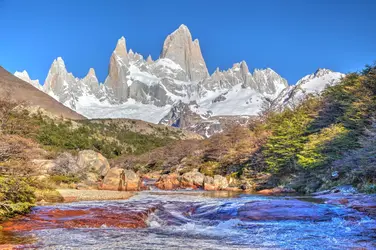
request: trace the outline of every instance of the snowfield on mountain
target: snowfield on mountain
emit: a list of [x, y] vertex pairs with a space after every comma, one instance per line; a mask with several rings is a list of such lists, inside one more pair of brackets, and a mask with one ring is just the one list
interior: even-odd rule
[[[231, 116], [231, 121], [237, 122], [234, 116], [255, 116], [260, 112], [264, 104], [277, 103], [282, 106], [288, 106], [303, 99], [306, 94], [321, 92], [328, 85], [332, 85], [339, 81], [344, 74], [326, 69], [320, 69], [313, 74], [305, 76], [295, 84], [289, 85], [287, 81], [270, 68], [264, 69], [256, 69], [251, 74], [245, 61], [234, 64], [232, 68], [224, 71], [217, 70], [210, 76], [208, 72], [198, 39], [193, 40], [190, 31], [185, 25], [181, 25], [177, 30], [167, 36], [159, 59], [154, 61], [149, 55], [145, 61], [144, 56], [127, 49], [124, 36], [119, 39], [110, 59], [108, 76], [103, 84], [98, 81], [94, 69], [90, 68], [88, 74], [84, 78], [80, 79], [69, 73], [62, 58], [58, 57], [52, 64], [43, 86], [36, 80], [31, 80], [27, 72], [15, 72], [16, 76], [48, 94], [66, 106], [89, 118], [129, 118], [168, 125], [172, 125], [197, 132], [205, 136], [209, 136], [224, 129], [223, 122], [226, 116]], [[176, 110], [185, 109], [190, 111], [176, 113]], [[198, 127], [205, 127], [205, 131], [197, 131]]]

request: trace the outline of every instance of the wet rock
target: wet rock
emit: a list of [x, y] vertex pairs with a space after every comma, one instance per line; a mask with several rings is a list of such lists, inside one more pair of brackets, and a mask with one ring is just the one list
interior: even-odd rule
[[330, 193], [328, 194], [316, 195], [315, 198], [325, 200], [325, 203], [335, 205], [342, 205], [356, 210], [365, 213], [365, 214], [374, 218], [376, 217], [376, 195], [357, 194], [335, 193]]
[[324, 221], [331, 220], [331, 218], [334, 214], [328, 209], [318, 205], [312, 203], [296, 200], [264, 200], [262, 201], [256, 201], [247, 203], [238, 209], [238, 215], [241, 220], [305, 220]]
[[[348, 201], [345, 205], [352, 208], [365, 213], [370, 216], [374, 218], [376, 217], [376, 195], [363, 195], [359, 196], [356, 196], [352, 198], [347, 199]], [[339, 201], [343, 201], [343, 198], [342, 200]]]
[[125, 170], [121, 168], [116, 168], [116, 167], [110, 169], [105, 177], [104, 177], [103, 181], [100, 186], [100, 189], [105, 190], [129, 191], [137, 191], [141, 189], [142, 187], [142, 183], [141, 179], [136, 173], [131, 170]]
[[159, 178], [155, 184], [156, 187], [163, 190], [174, 190], [180, 188], [180, 184], [179, 177], [176, 173], [171, 173], [173, 174], [167, 174], [163, 175]]
[[91, 172], [97, 173], [100, 177], [105, 177], [109, 170], [110, 170], [110, 166], [108, 161], [103, 155], [92, 150], [83, 150], [78, 153], [77, 163], [80, 168], [85, 170]]
[[81, 207], [66, 209], [58, 209], [51, 207], [42, 207], [33, 211], [30, 215], [15, 218], [1, 224], [3, 231], [27, 231], [47, 229], [66, 228], [99, 228], [103, 227], [124, 228], [143, 228], [147, 227], [146, 221], [150, 213], [154, 212], [156, 207], [147, 207], [143, 209], [138, 209], [126, 208], [119, 206], [112, 206], [108, 207], [95, 208], [91, 207]]

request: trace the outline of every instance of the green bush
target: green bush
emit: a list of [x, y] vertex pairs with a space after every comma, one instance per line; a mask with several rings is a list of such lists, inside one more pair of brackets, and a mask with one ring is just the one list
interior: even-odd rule
[[35, 201], [35, 197], [34, 190], [28, 183], [24, 178], [18, 177], [0, 177], [0, 191], [1, 197], [3, 202], [20, 203], [34, 203]]
[[13, 216], [17, 214], [23, 214], [28, 212], [33, 205], [35, 201], [35, 197], [34, 190], [27, 182], [24, 178], [20, 178], [0, 176], [0, 220]]

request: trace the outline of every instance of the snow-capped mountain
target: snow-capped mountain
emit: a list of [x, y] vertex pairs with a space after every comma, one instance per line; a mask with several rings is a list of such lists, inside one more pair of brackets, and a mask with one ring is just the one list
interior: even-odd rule
[[41, 90], [44, 88], [40, 85], [39, 80], [31, 80], [29, 75], [25, 69], [24, 71], [20, 72], [17, 71], [13, 74], [17, 77], [29, 83], [40, 90]]
[[62, 58], [58, 57], [52, 64], [42, 88], [38, 81], [32, 81], [26, 71], [14, 73], [15, 75], [47, 93], [68, 107], [89, 118], [125, 118], [138, 119], [150, 122], [176, 126], [196, 131], [207, 136], [222, 130], [227, 120], [244, 124], [250, 116], [257, 115], [264, 103], [273, 100], [287, 105], [294, 98], [301, 98], [304, 94], [322, 90], [326, 84], [337, 81], [343, 74], [325, 70], [319, 70], [314, 74], [304, 77], [295, 85], [289, 86], [286, 80], [271, 69], [256, 69], [251, 73], [245, 61], [234, 64], [232, 68], [222, 71], [218, 69], [210, 76], [197, 39], [193, 40], [190, 32], [184, 24], [166, 38], [159, 59], [154, 61], [149, 55], [145, 61], [142, 55], [127, 49], [125, 37], [120, 37], [110, 58], [108, 75], [104, 83], [100, 84], [92, 67], [84, 78], [79, 79], [69, 73]]
[[283, 107], [289, 106], [291, 107], [297, 104], [303, 100], [308, 94], [318, 94], [324, 90], [328, 86], [336, 84], [341, 78], [346, 75], [338, 72], [334, 72], [328, 69], [318, 69], [314, 74], [307, 75], [302, 78], [294, 85], [292, 85], [283, 90], [274, 101], [274, 104]]

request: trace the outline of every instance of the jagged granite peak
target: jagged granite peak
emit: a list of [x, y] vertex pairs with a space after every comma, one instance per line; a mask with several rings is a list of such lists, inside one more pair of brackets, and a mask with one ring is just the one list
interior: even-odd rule
[[96, 79], [96, 74], [94, 68], [90, 68], [86, 76], [87, 77], [95, 77]]
[[192, 81], [201, 81], [209, 76], [205, 61], [202, 55], [201, 50], [198, 39], [192, 40], [192, 36], [187, 26], [182, 24], [179, 28], [169, 35], [167, 37], [164, 42], [163, 48], [161, 53], [160, 58], [168, 58], [180, 65], [187, 74], [189, 79]]
[[62, 103], [67, 106], [75, 109], [76, 105], [77, 98], [82, 95], [81, 89], [77, 87], [77, 80], [72, 73], [68, 73], [64, 61], [61, 57], [54, 60], [51, 66], [44, 84], [43, 88], [45, 92], [49, 94]]
[[113, 54], [114, 55], [118, 56], [120, 60], [122, 60], [124, 64], [128, 64], [129, 63], [128, 58], [127, 48], [126, 45], [126, 41], [123, 35], [118, 41], [114, 51]]
[[[223, 130], [228, 121], [232, 124], [243, 120], [242, 124], [246, 123], [250, 117], [258, 115], [263, 108], [264, 102], [268, 102], [270, 107], [276, 103], [287, 106], [299, 97], [309, 93], [321, 91], [327, 84], [339, 79], [342, 74], [325, 69], [319, 69], [314, 73], [303, 78], [294, 86], [288, 86], [287, 81], [270, 68], [264, 69], [255, 69], [252, 73], [244, 60], [234, 64], [232, 68], [222, 71], [218, 68], [209, 76], [200, 48], [200, 44], [197, 39], [193, 40], [189, 29], [183, 25], [166, 38], [160, 58], [154, 61], [149, 54], [146, 60], [139, 54], [131, 50], [127, 51], [125, 38], [121, 37], [118, 41], [110, 59], [108, 74], [104, 84], [99, 84], [94, 69], [90, 69], [85, 77], [81, 79], [74, 77], [72, 73], [68, 73], [64, 62], [61, 57], [56, 58], [52, 64], [45, 82], [43, 90], [65, 105], [90, 118], [124, 118], [139, 119], [155, 123], [161, 123], [199, 132], [206, 136]], [[29, 81], [29, 76], [22, 72], [17, 74]]]
[[150, 54], [147, 58], [146, 62], [149, 64], [153, 63], [153, 60], [151, 55]]
[[57, 88], [61, 88], [64, 83], [64, 78], [67, 74], [67, 71], [65, 67], [65, 63], [63, 59], [61, 57], [57, 57], [59, 58], [54, 59], [52, 63], [49, 71], [47, 77], [43, 86], [46, 92], [48, 93], [52, 91], [54, 93]]
[[40, 84], [38, 79], [34, 80], [31, 79], [27, 71], [25, 70], [24, 70], [21, 72], [17, 71], [13, 74], [17, 77], [28, 83], [29, 83], [33, 86], [40, 90], [42, 89], [42, 86]]
[[129, 90], [128, 92], [127, 76], [129, 73], [129, 57], [127, 51], [125, 38], [121, 37], [118, 41], [114, 51], [111, 56], [109, 65], [108, 74], [104, 84], [109, 91], [113, 103], [121, 103], [127, 101]]
[[253, 81], [253, 83], [260, 93], [276, 96], [274, 95], [278, 94], [284, 89], [288, 86], [288, 84], [287, 80], [283, 78], [273, 70], [269, 68], [265, 69], [255, 69], [252, 75]]
[[99, 82], [96, 75], [94, 68], [90, 68], [86, 76], [82, 79], [76, 79], [79, 83], [80, 87], [86, 88], [86, 92], [87, 92], [94, 95], [97, 94], [97, 93], [99, 89]]

